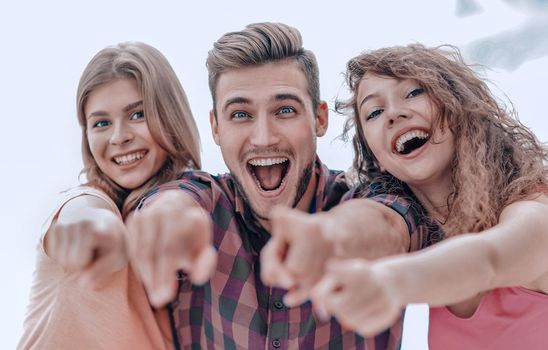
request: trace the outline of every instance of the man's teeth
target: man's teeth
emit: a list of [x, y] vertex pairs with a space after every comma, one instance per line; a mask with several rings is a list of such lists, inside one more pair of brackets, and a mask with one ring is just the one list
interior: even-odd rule
[[143, 158], [146, 153], [145, 151], [140, 151], [142, 152], [138, 152], [121, 156], [117, 157], [114, 157], [114, 161], [119, 165], [124, 165], [133, 162], [142, 158]]
[[277, 158], [271, 158], [251, 159], [249, 162], [250, 165], [255, 166], [269, 166], [277, 164], [280, 164], [288, 161], [288, 159], [284, 157], [281, 157]]
[[430, 136], [427, 132], [420, 130], [414, 130], [406, 133], [405, 133], [398, 138], [396, 142], [396, 150], [401, 153], [404, 149], [404, 143], [414, 138], [426, 139]]

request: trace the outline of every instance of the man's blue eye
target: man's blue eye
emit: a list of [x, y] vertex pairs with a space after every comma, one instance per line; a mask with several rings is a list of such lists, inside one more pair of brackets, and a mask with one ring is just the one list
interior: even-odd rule
[[369, 120], [375, 118], [380, 115], [383, 111], [383, 109], [377, 109], [375, 110], [368, 115], [367, 114], [366, 120]]
[[415, 88], [407, 95], [408, 99], [410, 97], [414, 97], [420, 95], [424, 92], [424, 89], [422, 88]]
[[295, 112], [295, 109], [291, 107], [285, 106], [286, 107], [282, 107], [279, 111], [278, 114], [282, 114], [293, 113]]
[[95, 128], [100, 128], [105, 127], [111, 124], [110, 121], [104, 120], [100, 120], [96, 122], [95, 122], [92, 127]]
[[232, 114], [232, 118], [235, 119], [243, 119], [249, 117], [249, 114], [245, 112], [241, 111], [237, 111], [233, 113]]
[[130, 118], [130, 120], [136, 120], [144, 118], [144, 112], [142, 111], [138, 111], [134, 113], [133, 113]]

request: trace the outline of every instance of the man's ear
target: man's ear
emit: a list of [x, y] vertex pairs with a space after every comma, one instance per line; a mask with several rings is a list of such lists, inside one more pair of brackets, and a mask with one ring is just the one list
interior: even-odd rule
[[213, 110], [210, 110], [209, 114], [209, 118], [211, 129], [212, 134], [214, 141], [218, 146], [219, 144], [218, 124], [218, 123]]
[[322, 100], [319, 104], [316, 110], [315, 117], [316, 115], [316, 127], [315, 125], [316, 132], [316, 136], [320, 137], [322, 136], [326, 133], [328, 126], [328, 119], [329, 113], [328, 106], [326, 102]]

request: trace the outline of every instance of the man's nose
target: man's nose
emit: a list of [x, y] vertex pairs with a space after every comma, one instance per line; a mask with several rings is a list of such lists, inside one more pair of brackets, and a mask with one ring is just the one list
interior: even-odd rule
[[276, 145], [280, 141], [278, 129], [274, 118], [266, 115], [260, 115], [254, 122], [254, 126], [252, 132], [251, 139], [251, 143], [255, 146], [260, 146], [262, 147]]

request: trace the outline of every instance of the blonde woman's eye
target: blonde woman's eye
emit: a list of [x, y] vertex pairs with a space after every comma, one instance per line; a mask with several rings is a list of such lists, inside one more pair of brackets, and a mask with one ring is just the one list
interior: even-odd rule
[[240, 111], [236, 111], [231, 114], [232, 119], [237, 120], [242, 120], [250, 117], [250, 115], [246, 112]]
[[407, 96], [407, 98], [414, 97], [415, 97], [424, 93], [424, 89], [422, 88], [414, 88]]
[[111, 122], [107, 120], [98, 120], [100, 121], [96, 121], [92, 126], [94, 128], [100, 128], [105, 127], [111, 124]]
[[136, 120], [141, 119], [145, 117], [143, 111], [138, 111], [134, 113], [133, 113], [130, 118], [130, 120]]

